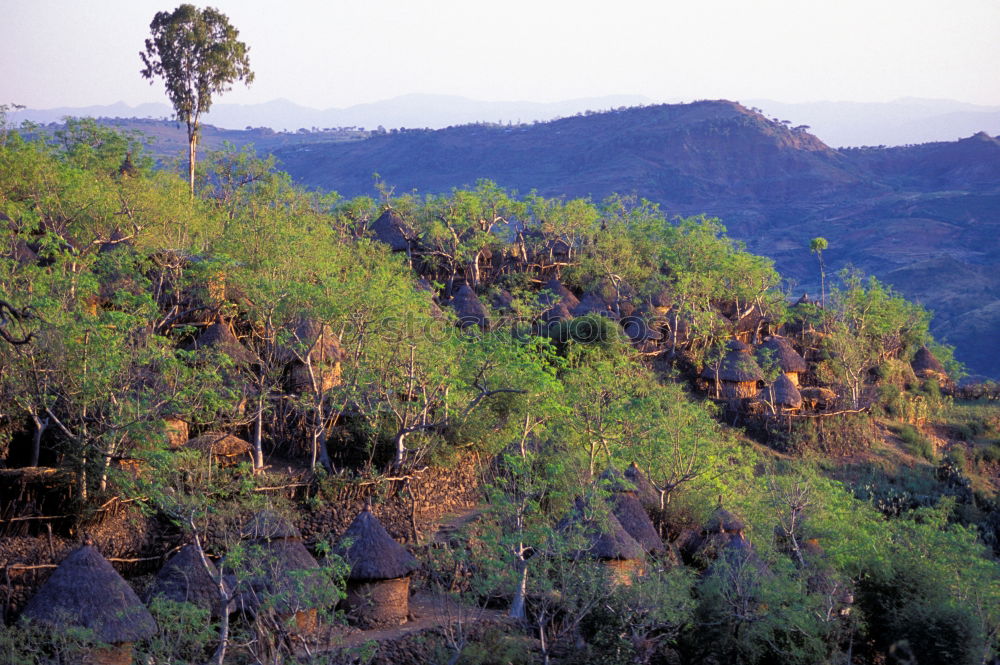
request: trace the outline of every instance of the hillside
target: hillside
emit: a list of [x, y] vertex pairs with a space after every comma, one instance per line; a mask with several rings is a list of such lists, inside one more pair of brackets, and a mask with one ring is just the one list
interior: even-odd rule
[[[705, 102], [683, 105], [663, 105], [587, 115], [531, 125], [471, 125], [435, 131], [409, 130], [373, 136], [367, 140], [342, 144], [292, 145], [275, 150], [281, 163], [299, 183], [348, 195], [371, 194], [374, 172], [397, 191], [442, 192], [486, 177], [505, 187], [552, 196], [603, 198], [613, 193], [634, 194], [659, 203], [667, 214], [710, 214], [721, 218], [733, 236], [746, 242], [751, 250], [774, 258], [780, 271], [795, 282], [794, 290], [818, 292], [818, 272], [807, 248], [810, 237], [825, 236], [831, 242], [826, 258], [831, 272], [851, 264], [878, 276], [937, 313], [933, 329], [959, 348], [958, 356], [976, 374], [1000, 377], [1000, 362], [982, 331], [1000, 328], [994, 303], [1000, 290], [1000, 270], [996, 270], [1000, 232], [1000, 143], [983, 133], [955, 142], [882, 149], [834, 150], [804, 130], [773, 121], [730, 101]], [[945, 273], [936, 272], [944, 263], [958, 268]], [[976, 299], [953, 296], [977, 293]]]
[[[883, 665], [912, 650], [927, 664], [978, 663], [1000, 654], [1000, 393], [995, 383], [956, 388], [952, 358], [929, 334], [929, 313], [871, 278], [829, 276], [826, 304], [788, 302], [771, 260], [748, 252], [709, 217], [670, 218], [649, 203], [621, 199], [613, 205], [514, 194], [488, 181], [440, 195], [339, 199], [303, 189], [265, 160], [233, 148], [207, 157], [197, 187], [144, 157], [135, 139], [86, 121], [52, 135], [11, 133], [0, 145], [0, 564], [0, 660], [33, 665], [86, 662], [311, 663], [553, 665], [698, 663]], [[844, 188], [860, 187], [844, 157], [811, 140], [776, 131], [766, 140], [792, 145], [803, 169], [841, 174]]]

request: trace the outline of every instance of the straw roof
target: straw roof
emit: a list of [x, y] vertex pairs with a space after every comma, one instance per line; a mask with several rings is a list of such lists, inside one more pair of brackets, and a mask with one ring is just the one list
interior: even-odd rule
[[237, 604], [243, 610], [255, 612], [265, 597], [270, 597], [274, 604], [273, 608], [279, 614], [288, 614], [309, 608], [310, 601], [303, 599], [309, 597], [314, 585], [322, 583], [324, 578], [319, 572], [310, 575], [310, 571], [320, 571], [320, 565], [300, 540], [278, 540], [259, 542], [247, 549], [243, 561], [250, 566], [250, 574], [246, 579], [249, 589], [238, 595]]
[[634, 342], [640, 342], [650, 340], [657, 340], [662, 339], [663, 335], [658, 331], [652, 328], [646, 320], [639, 316], [629, 315], [624, 317], [621, 321], [622, 328], [628, 338]]
[[760, 350], [769, 350], [772, 359], [776, 361], [784, 372], [803, 372], [807, 371], [808, 367], [805, 360], [793, 347], [787, 338], [776, 336], [772, 336], [765, 339], [759, 348], [758, 357], [762, 356]]
[[776, 404], [788, 408], [796, 409], [802, 407], [802, 397], [796, 385], [785, 374], [781, 374], [778, 379], [774, 382], [773, 388], [774, 400]]
[[542, 290], [551, 292], [551, 294], [544, 293], [539, 297], [539, 301], [543, 304], [554, 304], [560, 302], [564, 303], [567, 308], [571, 309], [577, 306], [580, 302], [578, 298], [556, 278], [553, 277], [542, 286]]
[[[313, 363], [336, 362], [341, 361], [342, 353], [339, 337], [333, 331], [329, 325], [311, 317], [303, 317], [296, 322], [292, 339], [304, 351], [308, 348], [308, 357]], [[290, 362], [298, 360], [299, 356], [289, 347], [279, 347], [276, 351], [276, 355], [281, 362]]]
[[302, 536], [299, 530], [286, 519], [274, 511], [266, 509], [258, 512], [241, 527], [241, 537], [255, 541], [294, 540], [301, 540]]
[[465, 327], [473, 325], [477, 325], [481, 327], [485, 327], [487, 323], [487, 312], [475, 293], [467, 284], [463, 284], [451, 302], [451, 306], [459, 317], [461, 327]]
[[420, 567], [417, 560], [400, 544], [392, 538], [374, 514], [366, 507], [354, 520], [344, 533], [337, 551], [352, 568], [348, 579], [355, 581], [371, 581], [395, 579], [407, 576]]
[[92, 545], [85, 545], [68, 554], [23, 610], [23, 616], [43, 624], [55, 627], [74, 626], [88, 628], [102, 641], [110, 644], [134, 642], [152, 636], [158, 629], [155, 621], [133, 590], [104, 557]]
[[634, 493], [638, 490], [631, 480], [627, 478], [624, 474], [613, 467], [608, 467], [598, 478], [598, 482], [603, 489], [613, 493]]
[[927, 346], [922, 346], [917, 352], [911, 362], [911, 366], [915, 373], [919, 374], [924, 373], [946, 374], [944, 366], [933, 354]]
[[550, 323], [565, 320], [570, 320], [574, 318], [566, 302], [560, 301], [544, 312], [541, 316], [541, 320], [545, 323]]
[[[750, 355], [748, 346], [737, 340], [732, 340], [727, 345], [728, 351], [722, 359], [718, 372], [718, 378], [723, 381], [736, 382], [740, 383], [761, 380], [763, 375], [755, 359]], [[716, 379], [715, 365], [707, 365], [701, 375], [704, 379]]]
[[624, 473], [625, 478], [636, 488], [637, 497], [646, 509], [658, 510], [660, 506], [660, 499], [659, 492], [654, 488], [652, 484], [633, 461], [626, 469]]
[[610, 305], [598, 294], [593, 292], [588, 292], [578, 304], [570, 309], [571, 313], [575, 316], [584, 316], [588, 314], [598, 314], [612, 318], [618, 319]]
[[586, 501], [578, 499], [573, 513], [559, 524], [560, 531], [568, 531], [577, 528], [588, 544], [586, 548], [575, 552], [575, 556], [587, 556], [601, 560], [630, 560], [643, 558], [644, 549], [623, 527], [615, 515], [611, 512], [599, 519], [586, 516]]
[[370, 229], [376, 239], [388, 245], [392, 251], [405, 251], [410, 247], [409, 239], [412, 235], [412, 231], [399, 213], [391, 208], [387, 208], [371, 225]]
[[207, 572], [196, 547], [189, 543], [166, 562], [157, 575], [148, 593], [149, 600], [161, 596], [176, 602], [187, 602], [216, 613], [218, 609], [218, 589], [216, 580], [217, 570], [214, 564], [206, 558], [209, 570]]
[[705, 533], [737, 533], [745, 530], [745, 525], [741, 520], [731, 513], [720, 506], [713, 513], [703, 527]]
[[513, 296], [508, 290], [500, 290], [492, 295], [490, 299], [491, 304], [495, 309], [502, 310], [512, 310]]
[[188, 440], [182, 447], [188, 449], [198, 450], [218, 458], [234, 458], [249, 453], [253, 447], [250, 443], [234, 435], [222, 432], [211, 432]]
[[229, 327], [221, 318], [217, 318], [214, 323], [209, 326], [192, 342], [185, 347], [188, 350], [209, 349], [218, 351], [227, 355], [236, 363], [242, 365], [252, 364], [256, 360], [254, 355], [240, 343]]
[[629, 492], [618, 492], [611, 498], [612, 512], [626, 532], [648, 553], [662, 554], [666, 549], [649, 516], [637, 497]]

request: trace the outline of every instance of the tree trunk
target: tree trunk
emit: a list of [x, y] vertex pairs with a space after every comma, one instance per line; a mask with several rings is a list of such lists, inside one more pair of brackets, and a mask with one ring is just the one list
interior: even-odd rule
[[195, 120], [193, 124], [189, 123], [188, 128], [189, 152], [189, 178], [190, 196], [194, 199], [195, 191], [195, 171], [196, 155], [198, 139], [198, 124]]
[[510, 617], [522, 621], [526, 618], [525, 605], [527, 591], [528, 563], [524, 558], [523, 549], [523, 544], [519, 543], [519, 556], [517, 564], [518, 574], [518, 585], [509, 612]]
[[43, 421], [34, 413], [31, 414], [35, 427], [35, 431], [33, 437], [30, 461], [28, 466], [35, 467], [39, 466], [41, 441], [43, 434], [48, 425], [48, 421]]
[[262, 436], [264, 400], [263, 389], [258, 397], [257, 410], [253, 438], [253, 462], [254, 470], [258, 470], [263, 467]]

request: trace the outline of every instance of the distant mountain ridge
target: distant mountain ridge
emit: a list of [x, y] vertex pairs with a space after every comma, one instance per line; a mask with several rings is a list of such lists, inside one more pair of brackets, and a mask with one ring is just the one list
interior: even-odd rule
[[[438, 128], [484, 121], [502, 123], [545, 121], [584, 112], [650, 104], [654, 100], [638, 95], [620, 95], [577, 99], [550, 103], [526, 102], [491, 102], [444, 95], [413, 94], [344, 108], [312, 109], [282, 98], [259, 104], [242, 105], [217, 102], [204, 121], [224, 129], [243, 129], [249, 126], [291, 131], [332, 127]], [[983, 130], [992, 135], [1000, 134], [1000, 106], [984, 106], [952, 101], [906, 98], [883, 103], [827, 102], [794, 103], [757, 99], [743, 100], [747, 107], [760, 107], [768, 117], [789, 120], [792, 125], [810, 125], [810, 131], [830, 146], [901, 145], [939, 141], [951, 141]], [[135, 107], [119, 102], [111, 105], [74, 108], [26, 109], [13, 116], [16, 122], [23, 119], [46, 123], [60, 121], [64, 116], [122, 118], [172, 118], [172, 108], [167, 104], [143, 104]]]
[[285, 146], [274, 151], [280, 163], [300, 183], [349, 195], [371, 194], [373, 172], [398, 191], [439, 192], [487, 178], [523, 193], [535, 189], [543, 195], [602, 198], [613, 193], [632, 194], [660, 203], [667, 213], [685, 215], [704, 213], [721, 217], [733, 236], [747, 242], [749, 250], [774, 258], [780, 271], [798, 281], [798, 289], [818, 290], [818, 272], [808, 248], [810, 238], [824, 235], [831, 244], [824, 257], [831, 272], [852, 264], [887, 281], [936, 312], [934, 328], [959, 348], [957, 355], [976, 373], [1000, 378], [1000, 358], [993, 347], [1000, 327], [1000, 141], [984, 132], [958, 141], [904, 147], [834, 150], [804, 129], [773, 120], [736, 103], [722, 100], [621, 110], [522, 126], [481, 125], [384, 133], [359, 141]]

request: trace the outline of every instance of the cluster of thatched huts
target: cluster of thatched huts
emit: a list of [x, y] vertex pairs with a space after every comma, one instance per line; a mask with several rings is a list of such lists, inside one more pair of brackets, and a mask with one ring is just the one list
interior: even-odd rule
[[[237, 563], [223, 558], [218, 567], [193, 543], [180, 548], [162, 567], [145, 595], [147, 603], [157, 598], [199, 606], [217, 617], [234, 612], [252, 618], [265, 611], [275, 626], [286, 626], [299, 635], [313, 633], [319, 624], [319, 613], [335, 606], [340, 597], [332, 590], [333, 581], [306, 547], [297, 528], [272, 511], [261, 511], [245, 524], [241, 531], [240, 552]], [[87, 662], [97, 665], [126, 665], [132, 662], [133, 645], [158, 633], [157, 622], [132, 588], [91, 543], [70, 552], [25, 607], [22, 617], [55, 631], [73, 627], [91, 630], [94, 641], [103, 645], [90, 651]], [[408, 615], [410, 576], [420, 567], [414, 557], [391, 537], [371, 511], [365, 507], [341, 537], [335, 551], [347, 564], [347, 597], [341, 606], [351, 621], [365, 628], [406, 622]]]

